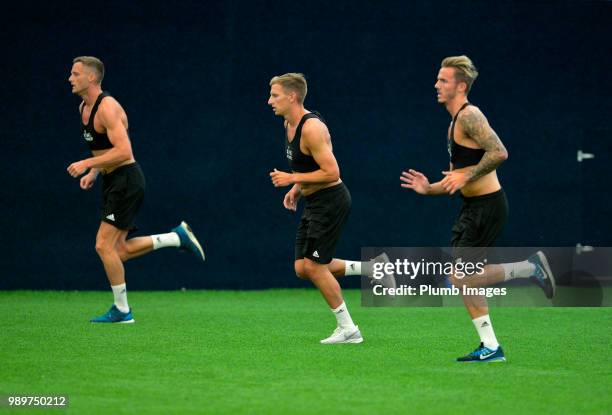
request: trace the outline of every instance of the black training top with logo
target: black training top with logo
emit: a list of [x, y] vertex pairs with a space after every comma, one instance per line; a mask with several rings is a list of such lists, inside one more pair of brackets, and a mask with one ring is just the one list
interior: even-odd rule
[[469, 148], [456, 143], [454, 139], [454, 129], [459, 113], [469, 105], [472, 105], [467, 101], [459, 110], [453, 119], [450, 130], [450, 136], [448, 140], [448, 150], [451, 162], [454, 169], [461, 168], [478, 164], [482, 158], [486, 150]]
[[110, 96], [109, 92], [102, 92], [98, 97], [91, 111], [88, 123], [85, 125], [82, 120], [83, 106], [82, 104], [80, 111], [81, 115], [81, 129], [83, 137], [91, 150], [103, 150], [113, 148], [113, 146], [106, 133], [100, 133], [95, 130], [94, 125], [94, 119], [98, 109], [99, 105], [103, 98]]
[[315, 171], [320, 169], [320, 167], [311, 155], [304, 154], [300, 149], [300, 145], [301, 133], [303, 125], [309, 118], [316, 118], [325, 124], [325, 121], [319, 113], [313, 111], [313, 112], [305, 114], [301, 119], [296, 129], [295, 135], [292, 141], [290, 143], [286, 133], [286, 140], [285, 142], [286, 146], [286, 156], [292, 171], [300, 173], [306, 173]]

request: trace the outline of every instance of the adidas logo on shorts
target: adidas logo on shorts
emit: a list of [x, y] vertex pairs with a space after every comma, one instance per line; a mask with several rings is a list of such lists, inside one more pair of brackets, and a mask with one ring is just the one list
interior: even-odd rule
[[108, 219], [112, 221], [116, 221], [115, 220], [114, 214], [110, 214], [106, 216], [106, 219]]
[[318, 251], [315, 250], [312, 255], [313, 257], [318, 258], [319, 258], [319, 256]]

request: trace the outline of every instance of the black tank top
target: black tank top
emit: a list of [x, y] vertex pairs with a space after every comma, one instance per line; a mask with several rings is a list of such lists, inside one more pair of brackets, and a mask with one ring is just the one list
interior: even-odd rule
[[467, 101], [459, 110], [453, 119], [450, 130], [450, 137], [448, 140], [448, 149], [450, 160], [453, 165], [453, 169], [461, 168], [478, 164], [485, 153], [486, 150], [469, 148], [456, 143], [454, 139], [454, 129], [459, 113], [469, 105], [472, 105]]
[[300, 173], [306, 173], [315, 171], [320, 169], [320, 167], [311, 155], [303, 154], [300, 148], [301, 134], [303, 125], [309, 118], [316, 118], [325, 124], [325, 121], [319, 113], [313, 111], [313, 112], [305, 114], [301, 119], [296, 129], [295, 135], [292, 141], [290, 143], [286, 131], [286, 156], [292, 171]]
[[113, 146], [106, 133], [100, 133], [95, 130], [94, 125], [94, 119], [98, 109], [99, 105], [103, 98], [111, 95], [107, 92], [102, 92], [98, 97], [91, 111], [87, 125], [83, 124], [82, 117], [83, 109], [84, 105], [82, 105], [80, 110], [81, 116], [81, 128], [83, 137], [91, 150], [103, 150], [113, 148]]

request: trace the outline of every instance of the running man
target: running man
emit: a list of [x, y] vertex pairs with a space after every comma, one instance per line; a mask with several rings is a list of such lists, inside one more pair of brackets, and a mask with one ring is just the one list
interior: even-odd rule
[[[286, 154], [292, 173], [275, 170], [269, 173], [274, 187], [292, 186], [285, 196], [283, 202], [285, 208], [295, 212], [300, 198], [305, 198], [305, 207], [297, 231], [295, 243], [295, 256], [294, 269], [299, 278], [310, 280], [320, 291], [337, 320], [337, 327], [329, 337], [321, 340], [321, 344], [361, 343], [364, 339], [353, 321], [343, 298], [340, 286], [335, 278], [347, 275], [370, 275], [373, 262], [389, 262], [385, 253], [368, 262], [348, 261], [332, 258], [343, 228], [348, 218], [351, 206], [351, 195], [341, 179], [338, 164], [333, 152], [330, 134], [326, 125], [320, 114], [306, 110], [303, 103], [307, 93], [307, 82], [301, 73], [288, 73], [273, 77], [270, 82], [270, 96], [268, 102], [276, 115], [284, 118]], [[394, 275], [386, 275], [381, 282], [383, 286], [395, 287]]]
[[201, 246], [187, 223], [183, 221], [169, 233], [126, 239], [129, 230], [133, 229], [133, 221], [143, 201], [145, 188], [145, 180], [142, 170], [134, 158], [128, 133], [128, 121], [126, 113], [118, 102], [106, 92], [103, 93], [101, 84], [104, 76], [104, 65], [98, 58], [87, 56], [74, 58], [69, 81], [72, 87], [72, 93], [83, 99], [79, 107], [82, 134], [92, 153], [91, 157], [70, 164], [67, 169], [69, 174], [76, 178], [80, 177], [80, 186], [84, 191], [91, 188], [99, 174], [102, 174], [102, 206], [101, 221], [96, 238], [96, 250], [102, 262], [114, 296], [114, 303], [107, 313], [90, 321], [94, 323], [134, 323], [131, 309], [128, 304], [123, 262], [163, 247], [176, 247], [192, 251], [204, 261], [205, 257]]
[[[480, 109], [468, 102], [467, 96], [479, 72], [467, 56], [446, 57], [442, 62], [435, 85], [438, 102], [446, 108], [452, 119], [447, 136], [448, 150], [450, 157], [450, 167], [441, 181], [430, 184], [426, 176], [416, 170], [401, 173], [401, 186], [425, 195], [453, 194], [460, 190], [463, 201], [462, 207], [453, 227], [451, 244], [454, 258], [476, 262], [484, 258], [485, 252], [484, 248], [492, 246], [506, 224], [508, 212], [508, 203], [496, 172], [497, 167], [508, 158], [508, 152]], [[471, 287], [491, 285], [515, 278], [529, 278], [543, 289], [548, 299], [553, 297], [555, 289], [554, 277], [543, 253], [539, 251], [523, 262], [504, 264], [490, 264], [484, 267], [485, 273], [461, 279], [451, 274], [450, 279], [453, 284], [460, 287], [464, 285]], [[480, 361], [484, 362], [505, 361], [505, 355], [495, 336], [487, 305], [486, 297], [477, 295], [464, 295], [463, 300], [482, 342], [476, 350], [456, 360], [463, 362]]]

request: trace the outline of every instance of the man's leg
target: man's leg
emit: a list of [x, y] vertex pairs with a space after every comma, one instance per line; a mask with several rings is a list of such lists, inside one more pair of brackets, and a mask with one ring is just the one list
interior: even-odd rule
[[125, 239], [127, 232], [105, 222], [101, 222], [96, 238], [96, 250], [102, 262], [108, 279], [111, 285], [125, 284], [125, 276], [123, 264], [116, 248], [118, 240]]
[[499, 346], [499, 345], [494, 332], [489, 312], [487, 301], [485, 296], [477, 295], [463, 295], [464, 304], [484, 346], [492, 350], [496, 350]]
[[[373, 277], [375, 263], [386, 263], [390, 262], [389, 258], [385, 252], [373, 258], [369, 261], [354, 261], [334, 258], [328, 266], [329, 270], [335, 277], [352, 276], [358, 275], [359, 276], [367, 276], [371, 278]], [[385, 282], [383, 277], [383, 286]], [[394, 277], [392, 282], [395, 282]]]
[[347, 273], [347, 262], [356, 262], [354, 261], [348, 261], [334, 258], [330, 263], [326, 265], [331, 274], [336, 278], [345, 276], [346, 275], [360, 275], [360, 273], [355, 273], [353, 274]]
[[329, 270], [327, 264], [319, 264], [309, 259], [303, 259], [304, 265], [304, 272], [307, 277], [319, 290], [330, 307], [330, 308], [334, 309], [341, 305], [344, 302], [342, 297], [340, 285]]
[[496, 338], [489, 313], [486, 299], [484, 296], [472, 295], [464, 295], [463, 298], [465, 306], [469, 313], [475, 328], [481, 340], [481, 344], [472, 352], [465, 356], [457, 358], [457, 361], [462, 362], [484, 361], [491, 362], [502, 362], [506, 360], [504, 353]]
[[498, 264], [490, 264], [485, 266], [483, 274], [475, 274], [467, 278], [463, 279], [462, 283], [469, 287], [484, 287], [493, 285], [518, 278], [529, 279], [543, 290], [547, 298], [553, 298], [556, 286], [555, 278], [551, 270], [546, 257], [543, 252], [538, 251], [526, 260], [521, 262]]
[[[461, 362], [468, 361], [479, 361], [483, 360], [492, 361], [505, 361], [505, 357], [495, 335], [489, 313], [486, 297], [481, 295], [462, 295], [465, 306], [469, 314], [473, 324], [480, 338], [481, 344], [475, 351], [463, 357], [456, 359]], [[481, 278], [475, 276], [459, 279], [451, 275], [451, 283], [463, 291], [463, 286], [471, 286], [468, 282], [472, 279]]]
[[[486, 297], [482, 295], [462, 295], [464, 304], [471, 318], [474, 323], [482, 341], [486, 347], [495, 348], [499, 346], [495, 337], [490, 319], [481, 328], [483, 322], [478, 325], [475, 321], [479, 321], [484, 317], [488, 318], [489, 311]], [[483, 277], [474, 275], [469, 277], [461, 278], [457, 278], [453, 275], [451, 275], [450, 279], [453, 285], [463, 291], [463, 287], [474, 287], [481, 286], [477, 283], [473, 283], [474, 280], [480, 279]], [[480, 330], [483, 328], [489, 328], [486, 330]], [[493, 267], [498, 267], [497, 265]]]
[[330, 337], [320, 341], [325, 344], [352, 343], [361, 343], [363, 339], [360, 332], [353, 322], [347, 307], [344, 302], [339, 284], [330, 271], [327, 264], [319, 264], [305, 257], [303, 261], [305, 275], [319, 290], [330, 307], [337, 320], [337, 327]]
[[520, 278], [529, 278], [531, 282], [539, 286], [544, 292], [547, 298], [553, 298], [556, 290], [556, 281], [545, 255], [542, 251], [538, 251], [524, 261], [513, 263], [500, 264], [501, 271], [497, 271], [504, 276], [504, 281]]
[[101, 222], [96, 238], [96, 250], [102, 262], [114, 296], [114, 303], [110, 310], [105, 314], [90, 321], [96, 323], [129, 323], [134, 322], [127, 300], [127, 296], [125, 280], [125, 273], [122, 261], [117, 250], [118, 241], [125, 240], [127, 232], [105, 222]]
[[127, 232], [117, 241], [116, 250], [123, 262], [149, 253], [155, 250], [168, 247], [176, 247], [182, 249], [191, 251], [204, 260], [205, 256], [201, 246], [195, 235], [187, 223], [183, 221], [180, 225], [176, 227], [169, 233], [131, 238], [126, 240]]
[[[331, 262], [327, 266], [328, 269], [334, 277], [339, 278], [346, 276], [366, 276], [371, 279], [371, 283], [375, 283], [380, 284], [384, 287], [389, 288], [396, 288], [396, 284], [395, 275], [392, 273], [386, 274], [379, 280], [373, 279], [374, 271], [374, 263], [380, 262], [385, 263], [389, 262], [389, 259], [385, 252], [371, 260], [366, 262], [359, 261], [355, 261], [333, 258]], [[306, 279], [304, 269], [303, 258], [295, 261], [294, 267], [297, 276], [303, 279]]]
[[[453, 258], [462, 258], [467, 262], [476, 263], [486, 257], [487, 253], [486, 247], [492, 246], [502, 230], [506, 222], [508, 209], [507, 200], [502, 190], [494, 194], [494, 199], [464, 199], [461, 211], [452, 229], [453, 235], [452, 244], [454, 248]], [[492, 362], [505, 361], [505, 357], [495, 335], [489, 313], [486, 297], [478, 295], [463, 295], [464, 303], [481, 341], [480, 345], [475, 351], [456, 360], [461, 362], [486, 361]], [[476, 280], [480, 280], [489, 285], [500, 281], [500, 272], [499, 266], [493, 265], [486, 272], [486, 277], [474, 275], [459, 279], [452, 275], [451, 282], [463, 291], [463, 286], [471, 286], [467, 283]]]
[[[330, 263], [325, 265], [330, 273], [337, 278], [347, 275], [346, 266], [347, 261], [340, 259], [333, 258]], [[299, 278], [305, 279], [309, 279], [305, 271], [304, 259], [295, 260], [294, 267], [296, 274]], [[350, 275], [361, 275], [359, 274], [347, 274]]]
[[151, 236], [136, 237], [126, 240], [127, 233], [117, 241], [116, 249], [122, 261], [123, 262], [144, 255], [153, 251], [153, 240]]

